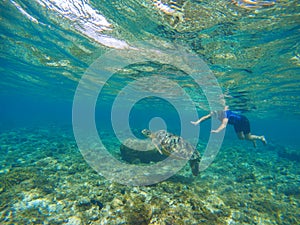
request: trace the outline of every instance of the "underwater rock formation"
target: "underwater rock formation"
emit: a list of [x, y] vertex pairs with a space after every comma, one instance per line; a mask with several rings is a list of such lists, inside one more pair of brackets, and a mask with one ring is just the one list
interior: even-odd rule
[[278, 156], [283, 158], [287, 158], [286, 159], [298, 162], [300, 162], [300, 155], [299, 151], [295, 150], [297, 149], [292, 149], [281, 147], [278, 151]]
[[157, 162], [162, 160], [166, 158], [166, 156], [162, 155], [157, 151], [152, 143], [148, 141], [133, 139], [130, 138], [125, 140], [123, 144], [120, 146], [120, 150], [122, 159], [130, 163], [136, 163], [134, 164], [140, 163], [144, 163]]

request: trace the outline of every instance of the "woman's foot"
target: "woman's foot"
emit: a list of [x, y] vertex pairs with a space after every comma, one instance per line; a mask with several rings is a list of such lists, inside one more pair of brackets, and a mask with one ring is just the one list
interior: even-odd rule
[[267, 143], [267, 142], [264, 136], [261, 136], [261, 140], [265, 146]]

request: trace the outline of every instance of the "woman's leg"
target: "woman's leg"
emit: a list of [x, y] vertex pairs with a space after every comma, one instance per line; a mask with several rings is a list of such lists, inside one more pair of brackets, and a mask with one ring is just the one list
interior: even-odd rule
[[235, 126], [236, 131], [240, 131], [236, 133], [240, 133], [242, 132], [245, 139], [253, 142], [254, 147], [256, 147], [256, 140], [260, 140], [265, 144], [267, 143], [264, 136], [260, 136], [254, 135], [251, 134], [250, 123], [248, 119], [244, 116], [241, 116], [241, 120], [239, 124]]
[[237, 135], [240, 140], [244, 140], [245, 139], [245, 135], [244, 134], [241, 130], [240, 132], [236, 132]]
[[262, 144], [266, 144], [267, 143], [265, 137], [263, 136], [251, 135], [253, 134], [249, 133], [245, 135], [246, 140], [252, 141], [255, 147], [256, 147], [255, 139], [256, 140], [260, 140], [264, 143]]
[[252, 135], [249, 133], [245, 135], [243, 131], [239, 132], [236, 133], [239, 139], [241, 140], [245, 140], [245, 139], [253, 142], [254, 147], [256, 147], [256, 139], [255, 137], [257, 136]]

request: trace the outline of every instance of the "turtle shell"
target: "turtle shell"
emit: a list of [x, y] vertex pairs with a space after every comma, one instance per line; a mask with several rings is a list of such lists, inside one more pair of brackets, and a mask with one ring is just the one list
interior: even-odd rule
[[163, 154], [170, 156], [177, 159], [183, 159], [198, 158], [198, 156], [194, 154], [193, 155], [194, 150], [193, 146], [188, 142], [186, 141], [181, 137], [168, 132], [164, 130], [159, 130], [159, 131], [152, 133], [151, 133], [150, 137], [152, 140], [153, 144], [159, 148]]
[[201, 159], [200, 153], [196, 150], [194, 150], [193, 146], [188, 142], [183, 139], [182, 137], [169, 133], [165, 130], [160, 130], [156, 132], [151, 132], [150, 130], [144, 129], [142, 132], [145, 136], [151, 138], [152, 142], [159, 152], [177, 159], [185, 160], [189, 160], [189, 164], [191, 168], [192, 172], [194, 176], [197, 176], [199, 173], [200, 157]]

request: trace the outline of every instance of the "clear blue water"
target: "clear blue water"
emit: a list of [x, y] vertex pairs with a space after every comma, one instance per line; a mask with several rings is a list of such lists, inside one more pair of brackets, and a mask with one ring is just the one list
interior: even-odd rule
[[[2, 185], [0, 189], [1, 200], [8, 204], [1, 204], [1, 224], [60, 224], [80, 220], [82, 224], [132, 224], [129, 203], [124, 204], [125, 198], [136, 199], [138, 207], [133, 209], [132, 215], [141, 209], [144, 220], [135, 224], [178, 224], [195, 224], [194, 220], [209, 224], [299, 224], [299, 192], [300, 180], [299, 167], [300, 143], [299, 139], [300, 115], [300, 8], [298, 0], [254, 1], [259, 4], [244, 3], [247, 1], [208, 1], [186, 0], [174, 1], [136, 0], [117, 1], [53, 0], [5, 0], [0, 3], [1, 48], [0, 63], [1, 74], [0, 87], [0, 150], [2, 156], [0, 170]], [[138, 48], [139, 43], [159, 51], [169, 45], [182, 46], [203, 60], [216, 78], [230, 108], [241, 112], [250, 120], [252, 133], [265, 136], [268, 141], [267, 147], [260, 144], [255, 150], [250, 142], [238, 140], [232, 126], [228, 126], [220, 152], [215, 164], [196, 178], [190, 178], [190, 171], [180, 173], [164, 183], [142, 189], [147, 200], [138, 200], [140, 196], [134, 187], [124, 187], [128, 196], [123, 197], [122, 185], [112, 187], [110, 181], [95, 173], [83, 159], [75, 141], [72, 124], [72, 110], [75, 92], [80, 80], [91, 65], [112, 50], [125, 51], [129, 48]], [[198, 117], [206, 115], [209, 110], [207, 98], [193, 80], [180, 69], [161, 63], [154, 57], [152, 62], [131, 65], [116, 73], [107, 82], [99, 96], [94, 115], [99, 133], [105, 145], [116, 158], [120, 157], [119, 148], [121, 144], [111, 122], [112, 107], [115, 99], [127, 85], [141, 78], [151, 78], [143, 90], [154, 88], [153, 94], [166, 91], [172, 96], [175, 92], [166, 84], [151, 80], [152, 75], [160, 75], [180, 84], [196, 105]], [[138, 138], [145, 139], [140, 133], [142, 129], [149, 127], [153, 118], [161, 117], [169, 131], [179, 135], [181, 131], [180, 116], [176, 108], [164, 99], [147, 96], [150, 98], [140, 99], [133, 105], [128, 118], [119, 118], [121, 122], [128, 122], [131, 132]], [[210, 208], [209, 215], [197, 217], [197, 208], [190, 211], [191, 203], [167, 189], [179, 190], [183, 194], [189, 188], [187, 192], [202, 202], [212, 201], [224, 208], [218, 221], [214, 216], [219, 212]], [[23, 174], [32, 173], [37, 165], [43, 165], [44, 169], [39, 176], [45, 177], [52, 173], [51, 187], [38, 195], [39, 186]], [[202, 153], [210, 135], [211, 123], [206, 122], [201, 125], [197, 150]], [[170, 207], [174, 221], [163, 212], [159, 213], [159, 204], [170, 204], [180, 198], [183, 206], [175, 205]], [[79, 191], [80, 175], [91, 191], [77, 195], [88, 200], [93, 203], [79, 204], [82, 199], [74, 197]], [[61, 195], [65, 183], [54, 178], [54, 174], [60, 174], [62, 180], [69, 179], [69, 187], [75, 187], [72, 193]], [[181, 211], [184, 206], [191, 217], [174, 213], [171, 208]], [[65, 200], [64, 207], [69, 213], [63, 214], [56, 199]], [[111, 192], [113, 197], [122, 199], [123, 204], [118, 205], [105, 192]], [[139, 201], [152, 205], [151, 219], [147, 218], [148, 208]], [[35, 199], [42, 199], [40, 205], [29, 207]], [[115, 213], [119, 207], [120, 215], [109, 217], [109, 210]], [[206, 196], [215, 192], [218, 199], [210, 200]], [[53, 212], [44, 205], [57, 205]], [[159, 196], [160, 202], [148, 200], [154, 196]], [[197, 119], [186, 110], [187, 117], [193, 120]], [[290, 207], [294, 215], [290, 215], [285, 209]], [[191, 130], [200, 128], [187, 123]], [[240, 185], [234, 186], [229, 180], [235, 180]], [[65, 167], [75, 172], [63, 173]], [[8, 177], [16, 176], [11, 184]], [[214, 177], [222, 180], [215, 184]], [[250, 173], [255, 175], [256, 179], [251, 178]], [[32, 217], [25, 214], [32, 211]], [[36, 197], [28, 197], [30, 192]], [[76, 205], [76, 210], [72, 209], [72, 204]], [[238, 202], [233, 204], [228, 199]], [[163, 223], [163, 218], [170, 222]], [[170, 53], [169, 58], [176, 57]]]

